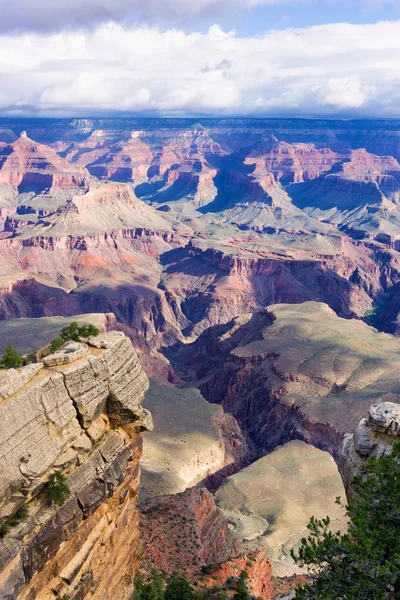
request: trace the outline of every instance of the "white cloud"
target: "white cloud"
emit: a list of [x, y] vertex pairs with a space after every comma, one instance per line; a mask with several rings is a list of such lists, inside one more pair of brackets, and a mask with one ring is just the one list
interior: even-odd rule
[[400, 22], [385, 22], [372, 25], [337, 24], [269, 32], [263, 36], [242, 38], [215, 25], [206, 33], [186, 33], [175, 28], [163, 32], [151, 27], [130, 27], [113, 24], [102, 25], [93, 31], [50, 34], [0, 35], [0, 110], [5, 114], [37, 112], [56, 115], [93, 114], [99, 111], [126, 111], [197, 114], [284, 114], [371, 114], [400, 117], [399, 91], [400, 73]]

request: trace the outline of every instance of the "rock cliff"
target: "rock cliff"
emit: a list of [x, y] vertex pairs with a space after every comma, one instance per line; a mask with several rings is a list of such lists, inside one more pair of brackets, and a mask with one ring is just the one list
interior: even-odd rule
[[[400, 440], [400, 403], [396, 402], [386, 401], [370, 406], [368, 417], [361, 419], [354, 433], [345, 436], [339, 457], [339, 467], [348, 496], [352, 495], [352, 482], [354, 477], [362, 474], [364, 465], [371, 456], [379, 457], [390, 454], [393, 442]], [[393, 395], [387, 393], [387, 400], [394, 399]]]
[[[139, 459], [141, 455], [141, 439], [139, 432], [152, 427], [151, 414], [140, 406], [149, 385], [129, 339], [121, 332], [108, 332], [81, 342], [67, 343], [61, 350], [37, 363], [19, 369], [4, 371], [0, 377], [0, 517], [2, 524], [7, 523], [21, 506], [25, 507], [27, 516], [0, 539], [0, 600], [48, 600], [66, 595], [73, 600], [106, 600], [112, 587], [114, 599], [123, 600], [131, 597], [133, 578], [138, 567], [139, 535], [136, 501], [139, 488]], [[45, 494], [50, 475], [62, 472], [71, 494], [62, 506], [49, 505]]]
[[194, 487], [174, 495], [164, 495], [146, 500], [141, 506], [141, 531], [143, 543], [146, 549], [141, 565], [146, 571], [154, 568], [171, 573], [176, 572], [191, 574], [197, 573], [202, 565], [208, 565], [227, 560], [238, 553], [238, 545], [222, 512], [216, 505], [215, 497], [203, 487]]

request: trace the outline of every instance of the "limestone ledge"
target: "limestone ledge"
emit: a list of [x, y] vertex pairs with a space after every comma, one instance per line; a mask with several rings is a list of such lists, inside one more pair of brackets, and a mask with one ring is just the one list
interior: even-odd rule
[[[0, 377], [0, 522], [13, 514], [23, 500], [28, 504], [28, 518], [0, 540], [0, 600], [23, 599], [46, 599], [65, 594], [72, 599], [107, 598], [107, 592], [102, 590], [106, 569], [104, 561], [112, 563], [119, 560], [103, 542], [117, 529], [123, 505], [136, 518], [136, 496], [139, 485], [139, 459], [141, 443], [139, 432], [152, 427], [151, 414], [140, 406], [149, 385], [129, 339], [121, 332], [110, 332], [85, 340], [86, 344], [68, 345], [50, 357], [51, 361], [4, 372]], [[66, 476], [71, 492], [68, 502], [61, 508], [51, 508], [46, 503], [41, 492], [50, 474], [60, 469]], [[120, 599], [125, 597], [126, 574], [132, 571], [132, 565], [125, 565], [123, 573], [114, 573], [115, 590], [121, 589]], [[127, 546], [137, 546], [137, 532], [132, 521], [132, 530], [120, 536]]]
[[355, 476], [361, 475], [365, 464], [371, 456], [379, 457], [390, 454], [393, 442], [400, 440], [400, 403], [391, 402], [392, 394], [387, 394], [385, 399], [389, 400], [371, 406], [367, 418], [361, 419], [354, 433], [345, 435], [339, 457], [339, 467], [348, 496], [352, 496], [352, 482]]

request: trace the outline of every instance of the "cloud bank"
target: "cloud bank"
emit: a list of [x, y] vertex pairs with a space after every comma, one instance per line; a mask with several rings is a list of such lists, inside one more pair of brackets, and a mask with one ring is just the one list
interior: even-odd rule
[[[270, 32], [258, 37], [239, 37], [214, 25], [205, 33], [188, 33], [173, 28], [164, 32], [152, 27], [104, 24], [91, 31], [76, 31], [53, 34], [26, 33], [0, 36], [0, 110], [2, 114], [87, 115], [115, 111], [164, 114], [208, 114], [212, 115], [239, 114], [267, 115], [280, 114], [307, 115], [378, 115], [384, 117], [400, 117], [400, 22], [386, 22], [370, 25], [337, 24]], [[212, 0], [198, 0], [204, 3]]]

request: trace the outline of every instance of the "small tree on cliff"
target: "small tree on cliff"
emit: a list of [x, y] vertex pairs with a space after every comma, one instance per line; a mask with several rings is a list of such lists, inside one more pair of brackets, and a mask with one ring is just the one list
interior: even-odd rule
[[84, 324], [80, 325], [76, 322], [72, 322], [71, 324], [62, 328], [60, 334], [61, 339], [65, 341], [78, 341], [80, 337], [87, 338], [85, 337], [95, 336], [99, 334], [99, 329], [95, 326], [91, 324]]
[[43, 490], [48, 502], [51, 506], [55, 505], [60, 506], [64, 505], [70, 494], [70, 489], [66, 482], [64, 474], [59, 471], [57, 471], [51, 474]]
[[250, 600], [251, 597], [247, 586], [248, 574], [246, 571], [242, 571], [237, 581], [235, 594], [233, 596], [233, 600]]
[[192, 587], [188, 581], [182, 576], [178, 574], [173, 574], [169, 580], [166, 588], [164, 596], [165, 600], [195, 600], [196, 595]]
[[0, 362], [1, 367], [7, 369], [14, 368], [18, 368], [22, 366], [24, 361], [22, 356], [18, 352], [15, 345], [8, 345], [2, 358]]
[[348, 534], [332, 533], [330, 529], [330, 521], [328, 517], [322, 520], [312, 518], [308, 526], [310, 535], [302, 541], [298, 554], [291, 552], [298, 565], [309, 567], [311, 582], [296, 590], [295, 600], [389, 600], [400, 600], [400, 442], [393, 446], [392, 455], [379, 458], [371, 458], [367, 464], [362, 478], [358, 477], [354, 481], [354, 497], [347, 508], [347, 514], [350, 520]]

